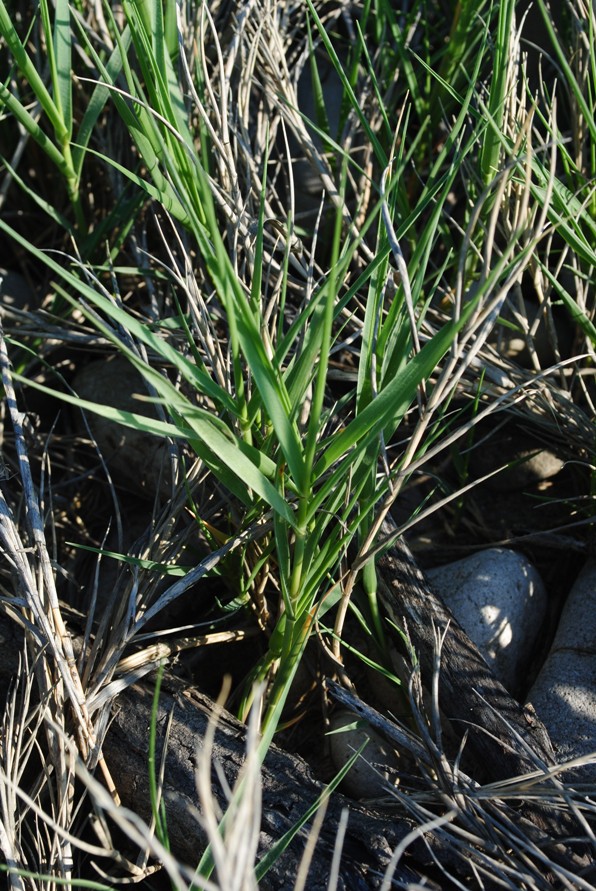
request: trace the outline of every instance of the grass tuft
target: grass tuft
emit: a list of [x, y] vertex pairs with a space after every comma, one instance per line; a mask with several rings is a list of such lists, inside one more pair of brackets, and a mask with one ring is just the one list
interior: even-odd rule
[[[388, 626], [377, 598], [376, 558], [387, 545], [385, 520], [400, 512], [399, 535], [434, 516], [438, 528], [474, 527], [469, 451], [507, 417], [558, 447], [584, 487], [551, 532], [580, 532], [593, 519], [596, 190], [594, 10], [585, 2], [521, 11], [519, 4], [467, 0], [446, 6], [415, 0], [400, 10], [386, 0], [293, 4], [276, 0], [105, 4], [81, 0], [14, 9], [0, 0], [0, 41], [5, 64], [0, 85], [0, 234], [7, 265], [23, 274], [37, 296], [3, 304], [0, 355], [4, 398], [0, 530], [3, 555], [1, 610], [26, 643], [7, 701], [0, 741], [0, 842], [10, 887], [106, 886], [94, 856], [150, 886], [157, 861], [174, 888], [254, 888], [310, 818], [316, 821], [295, 888], [305, 887], [324, 811], [316, 809], [258, 861], [261, 765], [276, 733], [288, 741], [310, 722], [323, 731], [330, 702], [321, 678], [331, 675], [353, 690], [363, 666], [409, 693], [409, 742], [418, 753], [424, 788], [392, 791], [392, 804], [413, 827], [388, 863], [384, 889], [414, 842], [431, 838], [454, 858], [431, 869], [453, 885], [545, 888], [549, 871], [563, 887], [589, 887], [517, 829], [506, 801], [530, 796], [573, 817], [584, 843], [593, 844], [593, 806], [572, 783], [549, 772], [487, 789], [464, 777], [442, 747], [438, 706], [427, 716], [414, 657], [404, 677], [396, 677]], [[246, 768], [222, 815], [211, 793], [210, 748], [221, 705], [217, 707], [196, 776], [209, 848], [193, 865], [178, 863], [164, 812], [155, 746], [150, 766], [154, 826], [149, 827], [120, 804], [121, 787], [101, 755], [117, 693], [149, 676], [162, 660], [188, 678], [201, 677], [215, 696], [230, 661], [234, 678], [225, 704], [248, 722]], [[99, 378], [116, 361], [130, 370], [108, 394], [83, 389], [83, 370]], [[343, 822], [330, 872], [330, 888], [341, 883]], [[131, 430], [142, 461], [117, 464]], [[107, 827], [113, 825], [141, 857], [135, 866]], [[404, 518], [402, 505], [421, 480], [427, 490]]]

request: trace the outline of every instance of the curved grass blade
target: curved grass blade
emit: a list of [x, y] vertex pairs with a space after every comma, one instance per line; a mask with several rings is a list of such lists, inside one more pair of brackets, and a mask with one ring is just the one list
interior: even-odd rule
[[[80, 176], [82, 167], [90, 139], [99, 117], [110, 95], [110, 89], [108, 85], [115, 82], [122, 69], [122, 54], [129, 48], [131, 41], [130, 29], [126, 27], [108, 60], [104, 70], [107, 83], [97, 83], [94, 89], [78, 129], [76, 138], [77, 144], [73, 146], [73, 165], [78, 178]], [[90, 52], [92, 49], [85, 32], [81, 28], [81, 36]]]
[[415, 398], [419, 384], [431, 374], [452, 344], [454, 336], [465, 323], [475, 308], [478, 297], [466, 305], [459, 321], [446, 324], [395, 376], [387, 385], [342, 432], [331, 438], [324, 447], [323, 452], [314, 469], [314, 478], [319, 479], [328, 471], [337, 460], [346, 456], [356, 445], [359, 450], [363, 449], [378, 436], [384, 434], [386, 438], [392, 434]]
[[[217, 426], [214, 418], [206, 413], [200, 413], [191, 405], [192, 412], [181, 401], [175, 405], [168, 403], [174, 416], [178, 416], [184, 423], [169, 423], [145, 415], [91, 402], [77, 396], [55, 390], [19, 374], [12, 373], [16, 381], [81, 409], [95, 414], [126, 427], [156, 436], [187, 440], [198, 455], [224, 485], [246, 506], [252, 507], [254, 500], [249, 493], [250, 489], [261, 498], [291, 526], [295, 525], [293, 511], [264, 473], [262, 468], [273, 474], [277, 467], [264, 455], [233, 436], [229, 430]], [[147, 366], [146, 370], [154, 371], [150, 381], [155, 386], [157, 376], [167, 384], [163, 377]]]

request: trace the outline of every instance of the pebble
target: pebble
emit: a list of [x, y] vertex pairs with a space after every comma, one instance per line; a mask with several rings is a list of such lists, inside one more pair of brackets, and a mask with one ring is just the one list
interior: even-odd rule
[[504, 468], [485, 481], [484, 485], [490, 490], [498, 492], [511, 492], [522, 491], [554, 478], [564, 468], [564, 461], [551, 450], [537, 444], [523, 435], [516, 432], [494, 436], [479, 449], [472, 453], [471, 470], [474, 477], [480, 478], [499, 468]]
[[544, 585], [534, 565], [522, 554], [503, 548], [492, 548], [474, 554], [456, 562], [426, 571], [427, 577], [435, 592], [440, 595], [471, 640], [475, 643], [498, 678], [514, 696], [523, 688], [524, 676], [546, 616], [547, 596]]
[[563, 761], [582, 756], [593, 755], [593, 763], [579, 768], [564, 777], [566, 782], [576, 778], [582, 782], [596, 783], [596, 559], [592, 558], [583, 567], [568, 596], [550, 652], [527, 698], [547, 728], [559, 759]]
[[362, 745], [366, 742], [366, 746], [346, 775], [342, 783], [342, 787], [345, 793], [356, 799], [377, 799], [386, 797], [397, 783], [400, 757], [385, 739], [349, 709], [340, 708], [334, 711], [330, 720], [330, 732], [327, 736], [331, 758], [336, 770], [340, 770]]

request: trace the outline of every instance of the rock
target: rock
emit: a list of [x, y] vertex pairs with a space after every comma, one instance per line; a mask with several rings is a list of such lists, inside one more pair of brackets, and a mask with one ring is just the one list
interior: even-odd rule
[[493, 491], [506, 492], [521, 491], [554, 478], [564, 468], [564, 461], [549, 449], [537, 444], [533, 439], [516, 432], [506, 432], [493, 437], [472, 453], [470, 469], [473, 477], [480, 478], [500, 467], [505, 468], [487, 480], [484, 485]]
[[3, 309], [29, 310], [37, 306], [39, 301], [27, 281], [23, 276], [16, 272], [0, 268], [0, 304]]
[[556, 454], [545, 448], [520, 447], [512, 458], [512, 465], [500, 474], [494, 478], [493, 485], [507, 491], [517, 491], [551, 479], [563, 469], [564, 463]]
[[[152, 499], [157, 491], [165, 499], [170, 498], [172, 481], [169, 443], [161, 436], [155, 436], [126, 427], [94, 413], [87, 413], [86, 418], [90, 431], [115, 479], [135, 493]], [[136, 398], [136, 394], [147, 394], [147, 387], [141, 374], [122, 356], [114, 355], [89, 364], [76, 374], [73, 383], [74, 390], [81, 398], [91, 402], [150, 417], [156, 417], [154, 407]]]
[[343, 781], [342, 786], [345, 792], [355, 799], [377, 799], [386, 797], [398, 782], [399, 756], [386, 740], [363, 721], [354, 713], [345, 708], [335, 709], [331, 717], [328, 739], [331, 758], [336, 770], [341, 770], [358, 749], [366, 742], [366, 746], [349, 771]]
[[596, 559], [590, 559], [585, 565], [569, 593], [550, 652], [527, 698], [549, 731], [554, 746], [561, 761], [592, 754], [594, 763], [579, 768], [572, 774], [583, 782], [596, 783]]
[[428, 570], [426, 574], [431, 585], [442, 598], [470, 638], [478, 647], [498, 678], [513, 695], [517, 694], [523, 685], [524, 674], [539, 636], [546, 613], [547, 597], [541, 578], [532, 563], [521, 554], [502, 548], [491, 548], [448, 565]]

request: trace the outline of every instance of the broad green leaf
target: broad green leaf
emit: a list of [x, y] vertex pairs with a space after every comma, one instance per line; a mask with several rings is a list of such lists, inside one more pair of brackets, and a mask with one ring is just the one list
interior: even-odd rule
[[282, 376], [273, 365], [264, 347], [260, 330], [252, 311], [248, 297], [242, 291], [234, 273], [226, 250], [218, 231], [213, 203], [210, 198], [205, 205], [209, 221], [208, 226], [213, 233], [214, 256], [211, 261], [214, 266], [219, 295], [225, 305], [229, 325], [234, 327], [245, 359], [260, 394], [269, 418], [273, 426], [293, 481], [299, 491], [303, 491], [306, 484], [304, 478], [305, 470], [302, 447], [298, 433], [292, 418], [292, 406]]
[[[205, 415], [198, 408], [185, 401], [175, 388], [158, 372], [143, 363], [120, 344], [120, 348], [134, 363], [161, 395], [169, 408], [174, 408], [185, 420], [189, 426], [181, 432], [173, 425], [157, 420], [149, 420], [141, 415], [127, 418], [126, 413], [106, 408], [109, 418], [126, 424], [136, 429], [182, 438], [192, 438], [198, 453], [206, 463], [221, 475], [226, 467], [225, 477], [221, 481], [238, 494], [238, 484], [244, 484], [257, 493], [293, 527], [295, 521], [293, 512], [263, 471], [273, 478], [277, 471], [276, 465], [262, 453], [237, 438], [229, 431], [224, 435], [222, 422], [214, 416], [208, 424]], [[22, 236], [0, 219], [0, 230], [4, 230], [66, 281], [76, 287], [83, 296], [96, 303], [99, 296], [91, 287], [63, 269], [50, 257], [35, 248]], [[91, 403], [83, 405], [81, 401], [62, 393], [60, 398], [101, 414], [101, 407]], [[114, 340], [114, 335], [104, 325], [103, 332]], [[210, 458], [200, 444], [204, 444], [213, 452]], [[231, 475], [236, 481], [233, 485], [228, 482]], [[54, 391], [46, 388], [46, 392], [57, 395]], [[38, 389], [44, 389], [41, 385], [37, 384]]]
[[72, 32], [70, 18], [69, 0], [55, 0], [53, 40], [55, 67], [55, 81], [54, 85], [56, 105], [61, 115], [64, 128], [64, 134], [61, 141], [65, 143], [69, 142], [72, 136], [73, 119], [72, 102], [72, 84], [71, 80], [72, 72]]
[[294, 512], [276, 488], [262, 471], [262, 467], [271, 475], [271, 471], [275, 472], [275, 467], [267, 457], [241, 439], [223, 434], [202, 412], [186, 410], [183, 417], [197, 437], [192, 440], [195, 449], [202, 458], [202, 444], [209, 448], [217, 463], [212, 459], [205, 459], [225, 484], [226, 480], [221, 471], [221, 466], [225, 465], [228, 471], [233, 474], [241, 484], [252, 490], [291, 526], [295, 527]]
[[[295, 342], [300, 340], [300, 350], [284, 375], [284, 379], [290, 402], [296, 414], [300, 411], [308, 388], [312, 381], [321, 349], [323, 330], [319, 322], [326, 297], [326, 282], [312, 297], [308, 304], [290, 326], [288, 332], [276, 349], [276, 362], [282, 367], [288, 351]], [[337, 320], [340, 316], [342, 311], [356, 292], [356, 288], [365, 280], [368, 272], [359, 277], [355, 287], [335, 302], [334, 314]], [[350, 263], [351, 255], [348, 251], [337, 263], [337, 276], [340, 281]]]
[[[91, 49], [91, 53], [115, 105], [122, 119], [135, 143], [153, 181], [153, 186], [112, 159], [99, 153], [103, 160], [111, 164], [125, 176], [137, 184], [151, 197], [161, 203], [177, 219], [188, 227], [190, 223], [187, 212], [162, 169], [165, 144], [156, 124], [152, 109], [138, 93], [133, 72], [128, 64], [126, 51], [131, 36], [127, 30], [123, 36], [117, 35], [117, 41], [121, 56], [112, 55], [110, 62], [114, 63], [111, 69], [106, 68], [99, 56]], [[130, 92], [126, 93], [113, 83], [119, 57], [129, 82]], [[86, 148], [86, 142], [76, 145], [79, 152]], [[135, 103], [136, 114], [129, 105], [128, 101]]]
[[[355, 503], [360, 495], [362, 486], [366, 484], [366, 478], [371, 469], [368, 461], [364, 464], [367, 454], [367, 449], [352, 451], [349, 461], [338, 462], [319, 483], [309, 505], [307, 520], [311, 524], [320, 512], [324, 511], [332, 515], [346, 512], [340, 508], [341, 500], [345, 501], [346, 495], [346, 489], [349, 485], [349, 504]], [[336, 493], [341, 493], [340, 502], [335, 503]], [[377, 491], [376, 501], [380, 495]]]
[[[146, 379], [160, 396], [160, 401], [170, 413], [184, 420], [184, 436], [191, 440], [197, 453], [214, 472], [220, 481], [237, 494], [238, 487], [230, 482], [230, 473], [263, 498], [292, 525], [294, 524], [293, 512], [269, 480], [275, 478], [278, 466], [263, 453], [236, 436], [219, 417], [191, 403], [158, 371], [138, 358], [132, 351], [120, 343], [112, 331], [95, 317], [94, 323], [120, 350]], [[172, 348], [137, 323], [132, 326], [142, 340], [159, 350], [167, 347], [167, 355], [179, 363], [182, 357], [173, 356]], [[93, 293], [92, 300], [97, 304], [107, 305], [107, 313], [112, 309], [111, 303]], [[128, 315], [119, 310], [118, 314], [125, 326], [131, 321]], [[186, 361], [185, 370], [192, 372], [197, 370]], [[202, 373], [201, 379], [207, 377]]]
[[[114, 49], [104, 69], [105, 83], [97, 83], [91, 96], [77, 132], [77, 145], [73, 147], [73, 163], [77, 176], [80, 176], [86, 150], [99, 117], [110, 95], [110, 86], [114, 84], [122, 69], [122, 52], [127, 49], [131, 41], [130, 29], [126, 28]], [[86, 40], [87, 51], [93, 55], [93, 49], [90, 42]], [[82, 30], [82, 39], [86, 39], [86, 33]]]
[[[257, 463], [266, 465], [267, 469], [272, 470], [267, 458], [228, 433], [217, 427], [214, 419], [199, 413], [192, 405], [188, 411], [188, 418], [182, 413], [185, 408], [182, 400], [171, 408], [184, 420], [187, 426], [178, 425], [137, 413], [98, 404], [67, 393], [57, 391], [14, 372], [15, 380], [83, 410], [87, 411], [131, 429], [157, 436], [188, 440], [198, 455], [213, 471], [222, 483], [247, 506], [253, 504], [247, 490], [252, 490], [284, 518], [289, 525], [293, 526], [295, 521], [291, 508], [258, 467]], [[150, 377], [154, 386], [160, 374], [156, 373]]]
[[[0, 219], [0, 228], [24, 248], [55, 273], [62, 281], [103, 312], [125, 327], [143, 342], [152, 348], [167, 361], [172, 363], [189, 382], [202, 392], [218, 401], [229, 413], [234, 413], [235, 405], [233, 400], [226, 391], [217, 386], [214, 382], [148, 327], [135, 319], [123, 309], [100, 294], [88, 283], [82, 280], [59, 264], [52, 256], [34, 247], [26, 238]], [[124, 347], [107, 325], [101, 323], [97, 318], [93, 317], [94, 324], [100, 327], [105, 336], [126, 352]], [[58, 292], [71, 302], [75, 301], [60, 285], [55, 285]], [[90, 318], [89, 310], [82, 304], [79, 308]], [[133, 359], [138, 358], [130, 354]]]
[[289, 589], [289, 583], [291, 576], [292, 566], [289, 536], [289, 531], [287, 526], [279, 513], [275, 513], [274, 518], [274, 528], [275, 550], [278, 563], [279, 574], [278, 575], [281, 592], [286, 611], [291, 611], [291, 607]]
[[491, 120], [495, 122], [495, 128], [491, 127], [486, 128], [480, 156], [480, 168], [484, 184], [487, 185], [492, 182], [499, 171], [500, 163], [501, 143], [498, 135], [502, 130], [502, 124], [509, 78], [508, 73], [510, 62], [512, 41], [514, 37], [514, 16], [516, 0], [502, 0], [498, 5], [498, 22], [495, 42], [491, 84], [489, 90], [488, 109]]
[[[383, 308], [384, 286], [389, 267], [389, 249], [383, 220], [379, 217], [376, 250], [377, 256], [382, 258], [382, 262], [377, 265], [369, 283], [364, 322], [361, 338], [361, 347], [358, 368], [358, 375], [356, 389], [356, 413], [358, 414], [372, 398], [373, 388], [377, 384], [376, 375], [376, 361], [379, 357], [378, 348], [378, 339], [382, 325], [381, 320], [381, 315]], [[395, 310], [399, 307], [400, 301], [394, 299], [389, 310]], [[373, 373], [376, 377], [373, 383]]]
[[174, 347], [155, 332], [145, 323], [135, 318], [124, 309], [97, 292], [91, 291], [84, 296], [108, 317], [128, 331], [132, 336], [142, 342], [174, 367], [191, 386], [198, 392], [210, 397], [222, 408], [232, 416], [237, 415], [237, 406], [231, 395], [224, 389], [214, 382], [210, 376], [191, 362]]
[[471, 301], [466, 307], [458, 323], [451, 322], [445, 325], [405, 366], [343, 431], [330, 439], [325, 446], [321, 457], [314, 468], [314, 475], [317, 480], [338, 460], [346, 455], [355, 447], [359, 450], [367, 447], [371, 440], [383, 433], [387, 436], [394, 431], [415, 397], [418, 386], [431, 374], [451, 345], [455, 333], [461, 328], [471, 313], [475, 305], [475, 301]]
[[189, 431], [180, 429], [174, 424], [140, 414], [89, 401], [72, 394], [62, 392], [42, 384], [37, 381], [13, 372], [12, 376], [18, 382], [83, 410], [90, 412], [134, 430], [154, 435], [176, 439], [186, 439]]
[[324, 93], [318, 69], [318, 62], [315, 48], [313, 44], [310, 22], [307, 17], [306, 21], [308, 32], [310, 75], [311, 79], [310, 90], [315, 110], [315, 122], [320, 131], [323, 135], [323, 144], [324, 150], [329, 151], [329, 145], [324, 136], [332, 136], [336, 138], [337, 134], [331, 132], [327, 111]]
[[[148, 197], [159, 204], [179, 222], [188, 227], [189, 223], [189, 216], [186, 209], [182, 204], [171, 185], [160, 173], [158, 160], [149, 141], [148, 142], [136, 127], [135, 132], [138, 138], [137, 147], [141, 153], [143, 148], [147, 154], [154, 159], [154, 166], [148, 168], [154, 179], [158, 180], [157, 184], [152, 184], [142, 177], [117, 162], [108, 156], [89, 148], [86, 149], [87, 153], [94, 155], [109, 164], [131, 182], [140, 188]], [[85, 146], [76, 144], [75, 148], [84, 150]]]
[[292, 420], [292, 408], [281, 376], [273, 367], [265, 350], [259, 330], [249, 312], [246, 298], [240, 294], [240, 299], [235, 301], [238, 312], [237, 319], [238, 331], [244, 355], [277, 436], [291, 475], [295, 484], [299, 491], [304, 491], [306, 483], [304, 476], [305, 471], [302, 447], [296, 427]]
[[174, 564], [168, 564], [140, 558], [108, 550], [74, 542], [65, 542], [70, 547], [112, 559], [124, 564], [131, 566], [135, 566], [147, 571], [154, 571], [164, 575], [175, 577], [184, 577], [193, 567]]
[[158, 0], [145, 0], [141, 3], [124, 2], [126, 15], [136, 47], [136, 55], [144, 75], [145, 85], [155, 110], [159, 111], [180, 135], [182, 141], [190, 147], [194, 142], [187, 123], [188, 114], [180, 88], [180, 81], [173, 67], [167, 47], [162, 3]]

